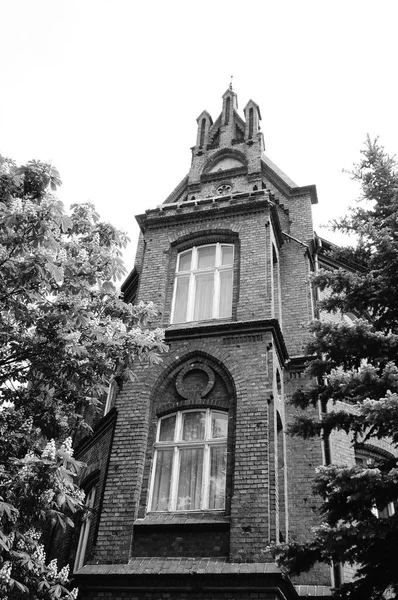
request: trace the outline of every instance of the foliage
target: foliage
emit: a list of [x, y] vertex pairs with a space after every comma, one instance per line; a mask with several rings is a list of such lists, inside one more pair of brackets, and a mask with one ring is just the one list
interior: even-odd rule
[[320, 435], [326, 437], [335, 432], [346, 432], [357, 451], [377, 445], [376, 441], [386, 437], [391, 443], [392, 453], [380, 453], [363, 465], [327, 465], [318, 469], [314, 486], [315, 491], [322, 499], [320, 525], [314, 529], [312, 539], [307, 543], [294, 543], [278, 549], [279, 559], [293, 574], [307, 570], [316, 562], [351, 564], [357, 570], [355, 579], [342, 584], [335, 592], [337, 597], [353, 600], [396, 597], [398, 590], [395, 550], [398, 540], [398, 515], [380, 517], [375, 513], [398, 500], [398, 467], [394, 457], [398, 444], [398, 176], [396, 161], [387, 155], [378, 142], [368, 139], [359, 163], [351, 175], [361, 184], [362, 193], [357, 205], [339, 222], [333, 223], [336, 229], [355, 235], [358, 241], [355, 246], [335, 249], [333, 257], [352, 268], [319, 271], [313, 283], [326, 292], [319, 308], [326, 313], [355, 313], [354, 320], [319, 320], [312, 325], [314, 337], [308, 351], [318, 357], [307, 368], [314, 384], [296, 394], [292, 400], [295, 405], [305, 410], [312, 406], [320, 406], [323, 412], [320, 422], [304, 413], [294, 424], [290, 432], [308, 438]]
[[54, 560], [47, 564], [43, 544], [43, 531], [54, 523], [71, 524], [71, 515], [84, 506], [84, 493], [76, 486], [76, 477], [82, 465], [73, 458], [71, 439], [80, 430], [90, 430], [82, 415], [88, 410], [97, 410], [112, 378], [132, 379], [134, 361], [157, 362], [165, 348], [162, 330], [148, 328], [156, 312], [152, 304], [133, 306], [124, 303], [114, 282], [125, 273], [120, 254], [127, 241], [126, 236], [107, 223], [102, 223], [91, 204], [73, 205], [69, 216], [54, 193], [60, 181], [58, 172], [50, 165], [33, 161], [18, 169], [13, 161], [0, 158], [0, 433], [0, 594], [1, 598], [63, 599], [76, 597], [76, 591], [68, 591], [68, 569], [59, 570]]

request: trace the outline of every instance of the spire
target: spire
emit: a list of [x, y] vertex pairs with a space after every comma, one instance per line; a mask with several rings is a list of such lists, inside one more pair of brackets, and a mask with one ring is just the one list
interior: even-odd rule
[[198, 126], [197, 137], [196, 145], [201, 149], [207, 145], [208, 141], [208, 136], [210, 128], [213, 123], [212, 119], [210, 115], [207, 111], [203, 111], [197, 119]]
[[261, 119], [261, 115], [259, 106], [253, 100], [249, 100], [244, 109], [246, 124], [245, 139], [250, 140], [257, 137], [260, 130], [259, 122]]
[[233, 90], [233, 75], [231, 75], [231, 78], [229, 88], [232, 92]]

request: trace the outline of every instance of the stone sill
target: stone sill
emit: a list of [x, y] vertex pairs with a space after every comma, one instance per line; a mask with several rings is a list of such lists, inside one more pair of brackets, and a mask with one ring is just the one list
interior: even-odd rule
[[220, 512], [186, 512], [184, 513], [149, 513], [145, 518], [137, 519], [134, 523], [134, 527], [139, 526], [196, 526], [211, 525], [230, 525], [230, 517]]

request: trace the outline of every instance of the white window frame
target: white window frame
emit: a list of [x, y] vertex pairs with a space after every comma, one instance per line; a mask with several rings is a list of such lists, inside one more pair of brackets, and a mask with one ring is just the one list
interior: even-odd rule
[[[234, 244], [218, 243], [213, 244], [206, 244], [193, 247], [179, 253], [177, 261], [172, 304], [172, 313], [171, 323], [182, 323], [194, 321], [194, 314], [196, 290], [196, 276], [200, 274], [209, 273], [214, 273], [214, 284], [213, 305], [212, 316], [208, 319], [229, 318], [233, 315], [223, 317], [219, 317], [221, 283], [220, 274], [223, 271], [232, 271], [232, 291], [233, 289], [234, 246]], [[175, 321], [175, 308], [177, 289], [177, 279], [189, 276], [188, 297], [186, 311], [186, 318], [182, 321]], [[210, 267], [198, 269], [198, 250], [205, 247], [216, 247], [215, 265]], [[233, 250], [232, 265], [222, 265], [222, 247], [231, 247]], [[185, 271], [179, 271], [181, 256], [189, 252], [192, 252], [190, 269]]]
[[78, 544], [74, 567], [74, 572], [82, 568], [84, 564], [89, 536], [93, 515], [92, 513], [94, 505], [96, 493], [96, 488], [94, 485], [86, 495], [85, 506], [86, 512], [83, 516], [83, 519], [81, 524]]
[[[154, 455], [150, 483], [150, 490], [148, 502], [148, 512], [195, 512], [204, 510], [214, 512], [223, 512], [225, 508], [216, 509], [208, 507], [209, 500], [210, 478], [210, 449], [216, 447], [227, 447], [228, 429], [226, 437], [218, 438], [211, 438], [211, 421], [212, 413], [218, 414], [222, 414], [228, 417], [227, 411], [207, 409], [192, 409], [166, 415], [158, 420]], [[202, 481], [201, 500], [201, 506], [197, 509], [177, 509], [180, 466], [179, 450], [188, 448], [204, 448]], [[173, 450], [170, 492], [168, 503], [168, 509], [164, 511], [158, 511], [152, 510], [152, 504], [157, 460], [158, 448], [164, 450]], [[183, 415], [190, 412], [205, 412], [205, 433], [204, 440], [190, 442], [181, 440], [182, 432]], [[162, 420], [176, 416], [173, 441], [161, 442], [159, 440], [160, 429]]]
[[[396, 511], [394, 502], [389, 502], [383, 509], [379, 509], [376, 505], [372, 506], [371, 511], [373, 515], [377, 518], [388, 518], [394, 515]], [[371, 467], [378, 458], [377, 452], [371, 452], [365, 450], [365, 455], [356, 456], [356, 465], [359, 466], [364, 467], [364, 461], [366, 460], [367, 467]]]
[[105, 403], [104, 411], [103, 416], [105, 416], [110, 410], [112, 408], [112, 404], [118, 390], [118, 386], [117, 382], [113, 379], [110, 383], [108, 390], [107, 397]]
[[[393, 502], [389, 502], [383, 510], [379, 509], [375, 506], [372, 507], [371, 512], [378, 518], [387, 518], [393, 516], [395, 513], [395, 507]], [[388, 514], [385, 514], [385, 510], [386, 512]]]

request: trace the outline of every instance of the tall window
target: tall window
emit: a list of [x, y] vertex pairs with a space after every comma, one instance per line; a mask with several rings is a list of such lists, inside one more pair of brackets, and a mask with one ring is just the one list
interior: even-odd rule
[[217, 243], [193, 248], [178, 255], [174, 292], [172, 319], [173, 323], [203, 320], [217, 318], [224, 318], [232, 316], [232, 294], [234, 245]]
[[207, 510], [223, 510], [225, 505], [226, 457], [228, 418], [227, 413], [207, 409], [183, 411], [170, 415], [159, 420], [156, 439], [149, 506], [151, 511], [184, 511]]
[[86, 494], [85, 509], [85, 513], [83, 516], [80, 530], [78, 546], [74, 566], [74, 571], [76, 571], [83, 567], [85, 562], [85, 558], [92, 519], [93, 515], [93, 510], [96, 492], [96, 488], [92, 487], [90, 491]]

